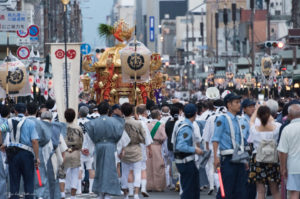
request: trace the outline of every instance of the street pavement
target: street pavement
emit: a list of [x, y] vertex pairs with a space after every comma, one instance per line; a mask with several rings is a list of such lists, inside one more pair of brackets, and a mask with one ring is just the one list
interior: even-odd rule
[[[166, 190], [168, 191], [162, 192], [149, 192], [150, 196], [149, 199], [179, 199], [179, 193], [177, 192]], [[210, 196], [207, 195], [207, 191], [203, 191], [202, 190], [200, 199], [215, 199], [215, 193], [214, 193]], [[81, 195], [83, 196], [77, 196], [78, 199], [83, 199], [94, 198], [96, 197], [92, 197], [85, 194]], [[123, 197], [114, 197], [111, 199], [123, 199]], [[140, 199], [142, 199], [144, 198], [141, 194], [140, 197]], [[130, 197], [130, 199], [133, 199], [133, 197]]]
[[[150, 196], [149, 199], [180, 199], [178, 192], [170, 191], [168, 190], [164, 192], [149, 192]], [[216, 192], [215, 192], [211, 195], [210, 196], [208, 195], [206, 190], [199, 193], [201, 193], [200, 199], [215, 199], [216, 197]], [[87, 199], [98, 198], [96, 197], [92, 197], [86, 194], [82, 194], [81, 196], [77, 196], [77, 199]], [[112, 197], [112, 199], [122, 199], [125, 197]], [[267, 199], [271, 199], [273, 197], [269, 196], [265, 198]], [[140, 199], [144, 199], [144, 197], [140, 195]], [[130, 199], [133, 199], [133, 197], [130, 197]]]

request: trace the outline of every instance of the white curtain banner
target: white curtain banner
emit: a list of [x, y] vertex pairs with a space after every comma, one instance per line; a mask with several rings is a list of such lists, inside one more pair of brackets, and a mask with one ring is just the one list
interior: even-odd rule
[[53, 85], [56, 103], [58, 116], [61, 122], [65, 122], [64, 113], [66, 109], [66, 84], [68, 84], [68, 102], [69, 108], [75, 109], [76, 115], [78, 112], [78, 105], [79, 101], [78, 97], [79, 93], [78, 91], [80, 76], [80, 43], [67, 43], [67, 72], [68, 82], [66, 83], [65, 67], [65, 47], [63, 43], [51, 43], [51, 58], [53, 78]]

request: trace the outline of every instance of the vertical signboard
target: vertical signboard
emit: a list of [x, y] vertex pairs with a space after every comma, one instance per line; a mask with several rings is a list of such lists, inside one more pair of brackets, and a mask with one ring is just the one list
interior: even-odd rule
[[[56, 44], [51, 44], [51, 56], [53, 75], [53, 85], [55, 96], [58, 113], [59, 119], [61, 121], [65, 121], [64, 116], [64, 112], [66, 108], [66, 86], [68, 86], [68, 93], [69, 103], [69, 108], [73, 108], [77, 114], [79, 100], [78, 99], [79, 94], [78, 90], [80, 78], [79, 79], [80, 69], [80, 44], [74, 43], [67, 43], [67, 52], [64, 51], [64, 44], [54, 43]], [[67, 59], [68, 69], [67, 67], [68, 82], [66, 82], [65, 75], [66, 77], [65, 70], [65, 55], [67, 55]]]
[[150, 16], [149, 19], [149, 38], [150, 42], [154, 42], [155, 40], [155, 20], [154, 16]]

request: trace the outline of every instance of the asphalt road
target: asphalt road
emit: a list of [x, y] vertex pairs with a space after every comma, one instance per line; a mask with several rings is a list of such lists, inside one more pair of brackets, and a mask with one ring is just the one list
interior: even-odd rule
[[[151, 192], [149, 193], [150, 195], [149, 199], [180, 199], [179, 195], [177, 192], [166, 190], [168, 191], [162, 192]], [[200, 192], [201, 194], [200, 199], [215, 199], [216, 197], [216, 192], [209, 196], [207, 193], [207, 191], [202, 191]], [[95, 198], [97, 197], [92, 197], [85, 194], [84, 194], [80, 196], [77, 196], [77, 199], [90, 199]], [[123, 197], [112, 197], [112, 199], [123, 199]], [[142, 196], [140, 194], [140, 199], [147, 199]], [[265, 199], [270, 199], [273, 197], [269, 196]], [[130, 199], [133, 199], [133, 197], [130, 197]]]
[[[170, 191], [168, 190], [164, 192], [149, 192], [150, 196], [149, 199], [180, 199], [178, 192]], [[212, 194], [214, 195], [209, 196], [207, 195], [207, 191], [203, 191], [202, 193], [201, 191], [201, 199], [215, 199], [215, 193]], [[82, 199], [94, 198], [96, 197], [92, 197], [85, 194], [76, 197], [79, 199], [79, 198]], [[114, 197], [111, 199], [123, 199], [123, 197]], [[144, 198], [141, 194], [140, 197], [140, 199], [142, 199]], [[133, 197], [130, 197], [130, 199], [133, 199]]]

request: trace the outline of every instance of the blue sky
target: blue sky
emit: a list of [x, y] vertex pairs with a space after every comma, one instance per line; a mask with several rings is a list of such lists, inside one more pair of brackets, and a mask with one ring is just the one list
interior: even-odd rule
[[97, 29], [99, 24], [102, 23], [106, 23], [106, 16], [110, 14], [112, 8], [113, 0], [80, 0], [80, 4], [82, 9], [83, 25], [83, 42], [89, 44], [93, 47], [91, 48], [100, 47], [105, 47], [105, 39], [99, 37]]

